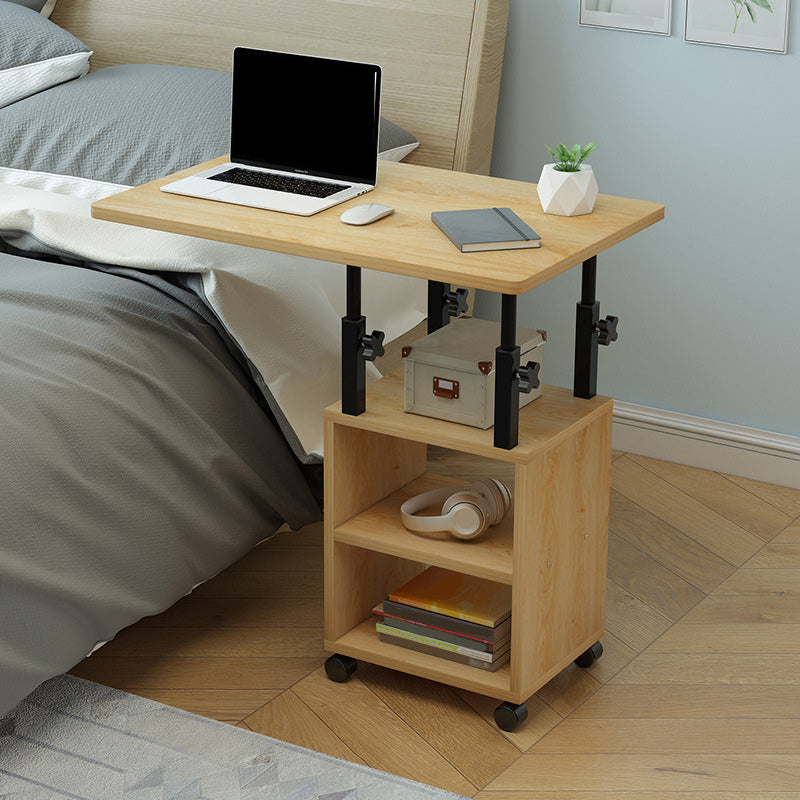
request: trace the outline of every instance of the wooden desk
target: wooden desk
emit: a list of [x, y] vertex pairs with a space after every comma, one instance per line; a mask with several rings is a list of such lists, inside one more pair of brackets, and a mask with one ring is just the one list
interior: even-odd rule
[[[347, 313], [342, 322], [342, 402], [325, 411], [325, 647], [333, 653], [325, 667], [331, 680], [345, 681], [361, 659], [504, 699], [494, 714], [499, 726], [511, 731], [528, 715], [524, 701], [573, 660], [586, 667], [602, 653], [609, 499], [612, 400], [596, 396], [598, 345], [614, 339], [615, 318], [601, 320], [595, 290], [597, 254], [664, 218], [662, 205], [601, 195], [591, 216], [565, 218], [543, 214], [533, 184], [393, 163], [380, 163], [379, 186], [372, 194], [309, 217], [301, 217], [161, 193], [161, 184], [219, 162], [210, 163], [110, 197], [91, 206], [97, 218], [347, 264]], [[496, 352], [495, 430], [485, 431], [402, 412], [402, 375], [392, 374], [365, 389], [365, 350], [381, 350], [373, 340], [366, 349], [366, 320], [361, 314], [361, 267], [427, 279], [429, 331], [448, 323], [454, 301], [451, 283], [502, 293], [501, 343]], [[436, 565], [512, 586], [511, 660], [493, 673], [379, 640], [370, 609], [428, 565]], [[515, 487], [512, 513], [475, 542], [430, 540], [408, 532], [399, 521], [399, 505], [412, 494], [458, 482], [427, 473], [426, 448], [430, 443], [515, 464]], [[516, 341], [516, 296], [583, 262], [582, 294], [577, 307], [574, 391], [545, 386], [543, 397], [518, 411], [520, 354]], [[510, 206], [543, 237], [541, 249], [461, 254], [429, 219], [433, 210]], [[397, 214], [364, 228], [343, 225], [338, 219], [344, 208], [367, 201], [392, 205]]]
[[[596, 393], [599, 308], [594, 293], [597, 254], [664, 218], [662, 204], [600, 195], [592, 215], [569, 218], [543, 214], [534, 184], [393, 162], [380, 162], [377, 188], [371, 193], [308, 218], [163, 193], [159, 186], [225, 161], [221, 158], [101, 200], [91, 207], [96, 218], [236, 244], [348, 264], [348, 312], [343, 325], [343, 407], [347, 413], [361, 414], [365, 407], [365, 365], [361, 356], [367, 326], [360, 309], [360, 267], [425, 279], [429, 282], [428, 331], [433, 331], [448, 321], [448, 294], [453, 283], [503, 294], [503, 335], [497, 358], [495, 445], [508, 449], [518, 444], [518, 396], [514, 375], [520, 364], [515, 342], [517, 296], [583, 262], [584, 280], [576, 341], [575, 394], [586, 399]], [[509, 205], [543, 237], [541, 249], [463, 254], [429, 221], [432, 211]], [[343, 225], [338, 218], [346, 208], [366, 202], [384, 203], [397, 209], [394, 215], [367, 227]]]
[[[592, 215], [566, 218], [543, 214], [534, 184], [394, 162], [380, 162], [377, 188], [370, 193], [310, 217], [304, 217], [161, 193], [160, 186], [225, 161], [219, 159], [123, 192], [93, 204], [92, 216], [101, 219], [384, 271], [507, 294], [520, 295], [664, 218], [664, 208], [662, 204], [600, 195]], [[432, 211], [490, 207], [509, 206], [542, 236], [540, 249], [461, 254], [429, 219]], [[382, 203], [396, 208], [395, 215], [365, 227], [346, 226], [338, 220], [344, 209], [367, 202]]]

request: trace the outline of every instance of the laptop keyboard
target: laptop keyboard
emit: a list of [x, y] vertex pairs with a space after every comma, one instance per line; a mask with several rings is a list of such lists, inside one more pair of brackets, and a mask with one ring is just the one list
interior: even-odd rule
[[259, 172], [240, 168], [233, 168], [209, 177], [209, 179], [235, 184], [255, 187], [320, 198], [325, 198], [343, 190], [351, 187], [347, 185], [330, 183]]

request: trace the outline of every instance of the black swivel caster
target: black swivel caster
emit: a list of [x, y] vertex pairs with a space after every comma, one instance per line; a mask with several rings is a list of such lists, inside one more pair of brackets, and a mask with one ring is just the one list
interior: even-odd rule
[[525, 703], [517, 705], [509, 702], [503, 702], [494, 710], [494, 718], [496, 723], [501, 730], [509, 732], [514, 731], [520, 724], [524, 722], [528, 715], [528, 711]]
[[345, 655], [335, 654], [327, 659], [325, 663], [325, 671], [328, 678], [334, 682], [345, 683], [356, 671], [358, 664], [357, 660]]
[[573, 661], [578, 666], [582, 668], [588, 668], [598, 659], [603, 655], [603, 648], [602, 643], [598, 641]]

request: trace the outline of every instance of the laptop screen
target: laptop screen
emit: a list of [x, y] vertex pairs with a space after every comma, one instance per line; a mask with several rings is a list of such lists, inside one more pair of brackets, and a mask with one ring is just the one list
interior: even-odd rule
[[234, 51], [231, 141], [231, 160], [248, 165], [372, 185], [376, 184], [380, 101], [381, 68], [374, 65], [238, 47]]

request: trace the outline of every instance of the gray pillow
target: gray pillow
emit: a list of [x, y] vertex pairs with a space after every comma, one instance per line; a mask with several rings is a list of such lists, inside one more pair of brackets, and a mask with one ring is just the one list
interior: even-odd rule
[[[143, 183], [227, 153], [230, 147], [231, 73], [185, 67], [148, 65], [121, 65], [108, 67], [36, 95], [0, 111], [0, 167], [78, 177], [125, 185]], [[416, 139], [400, 127], [382, 119], [380, 144], [397, 160], [416, 146]]]
[[0, 0], [0, 108], [42, 90], [77, 77], [88, 71], [90, 51], [85, 44], [35, 11], [20, 4]]
[[48, 18], [54, 9], [56, 0], [9, 0], [9, 2], [15, 3], [29, 8], [43, 15]]

